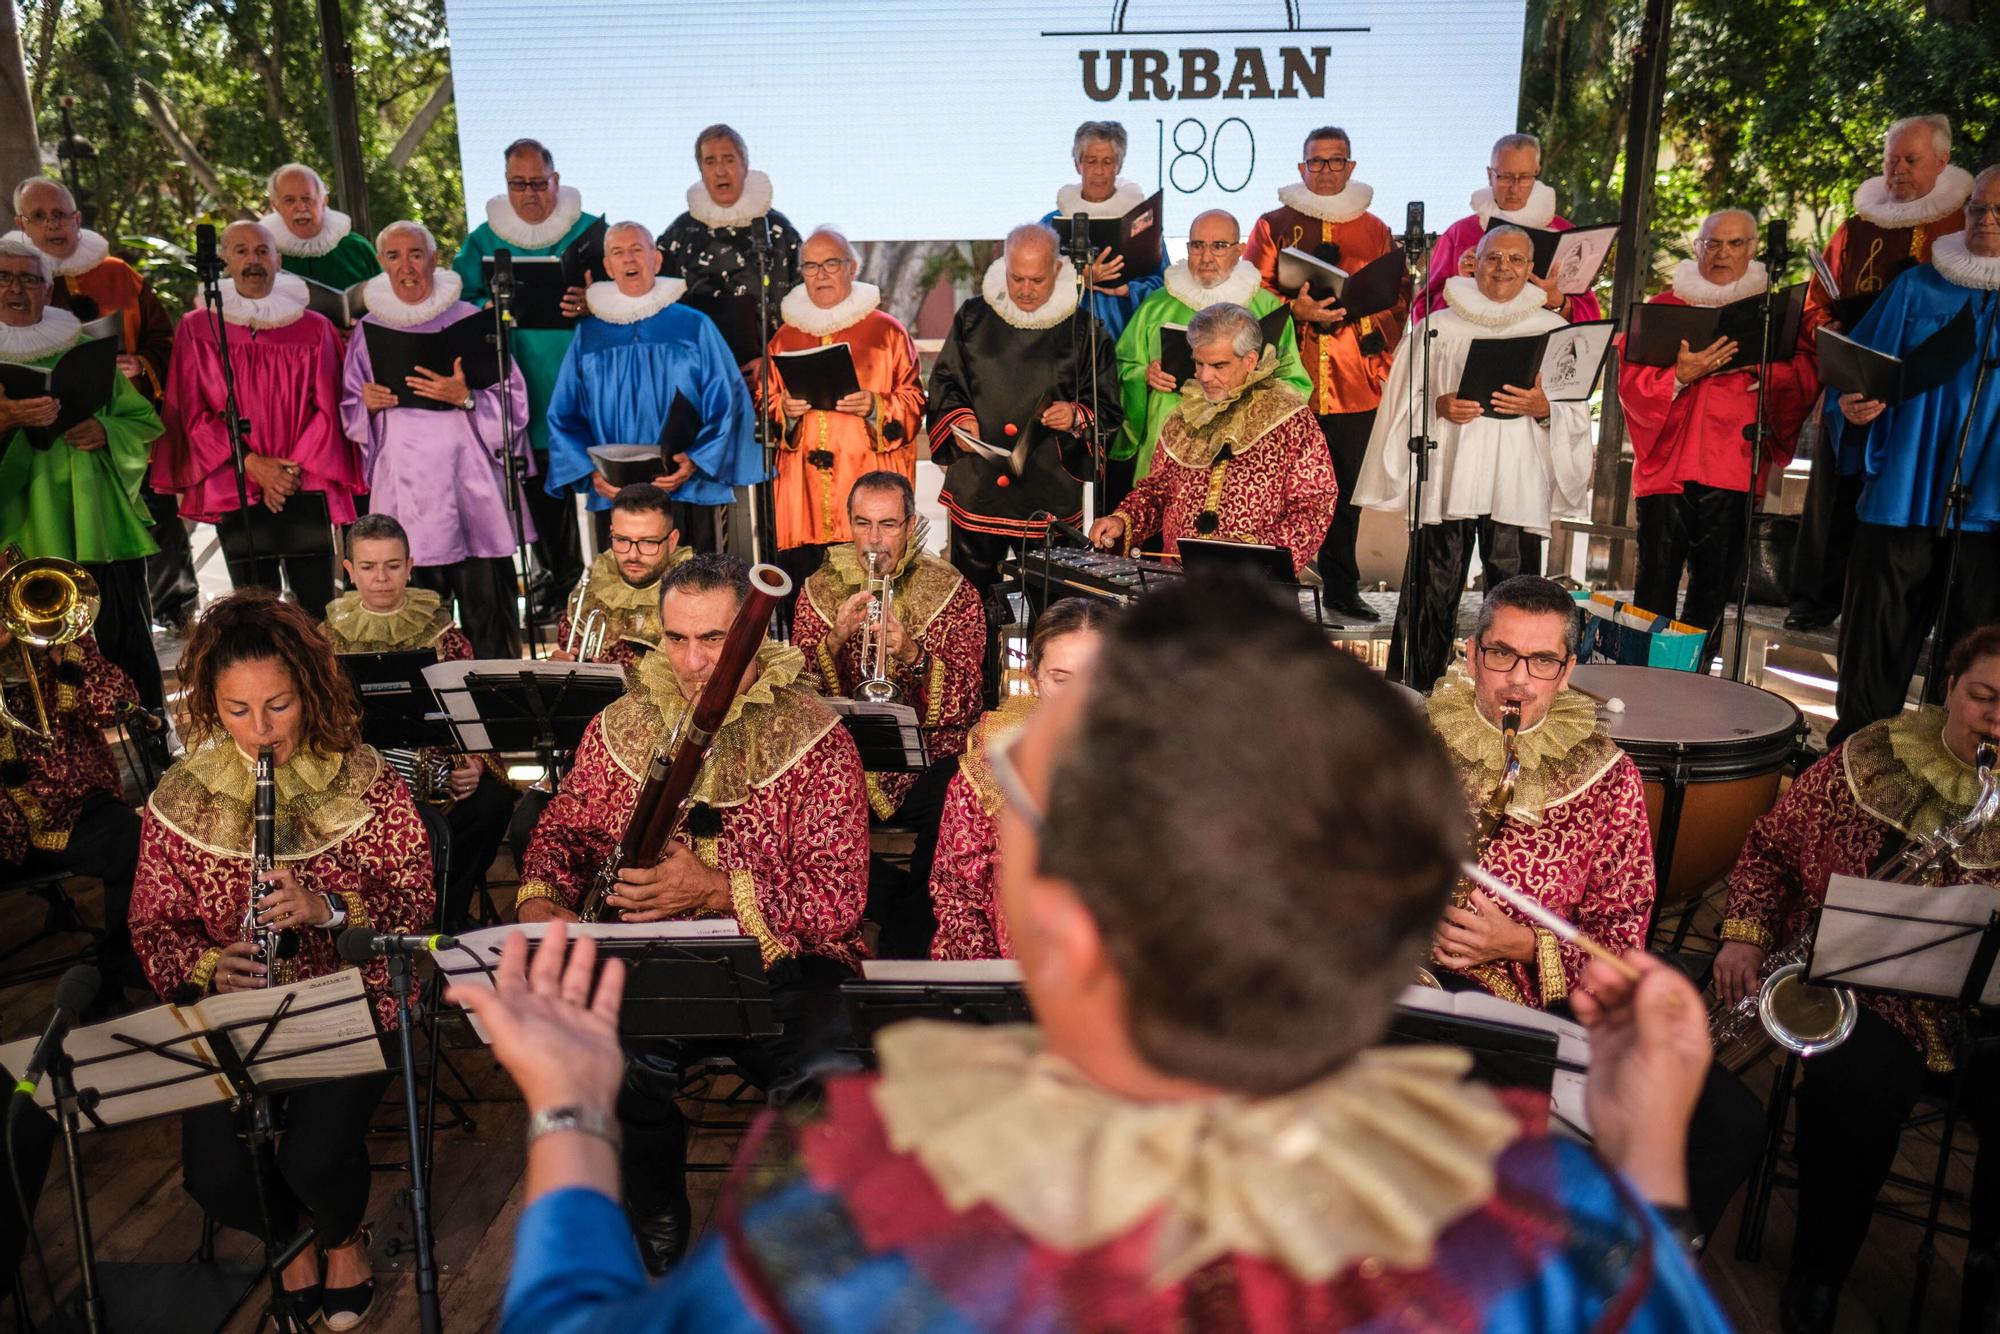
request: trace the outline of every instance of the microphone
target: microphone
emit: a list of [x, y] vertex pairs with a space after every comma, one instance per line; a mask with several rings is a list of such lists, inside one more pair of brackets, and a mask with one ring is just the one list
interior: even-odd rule
[[364, 925], [345, 929], [337, 939], [337, 950], [344, 961], [360, 964], [379, 958], [394, 956], [414, 956], [454, 947], [458, 944], [457, 938], [446, 934], [418, 935], [379, 934]]
[[768, 213], [757, 216], [753, 223], [752, 232], [753, 245], [761, 252], [769, 254], [773, 246]]
[[1425, 241], [1424, 223], [1425, 219], [1425, 206], [1422, 200], [1408, 202], [1406, 209], [1406, 226], [1403, 244], [1407, 256], [1413, 259], [1424, 249]]
[[1774, 219], [1767, 224], [1764, 258], [1769, 274], [1771, 287], [1775, 289], [1781, 280], [1783, 271], [1788, 261], [1788, 222], [1783, 219]]
[[511, 301], [514, 290], [513, 256], [510, 249], [500, 248], [493, 253], [493, 273], [491, 283], [492, 294], [496, 302], [506, 303]]
[[1070, 258], [1080, 268], [1090, 263], [1093, 258], [1089, 226], [1090, 218], [1086, 212], [1077, 212], [1071, 217]]
[[1046, 518], [1048, 529], [1060, 534], [1085, 549], [1089, 549], [1092, 545], [1087, 535], [1083, 530], [1060, 519], [1053, 515], [1044, 512], [1030, 518]]
[[195, 265], [198, 279], [203, 282], [211, 282], [219, 278], [223, 271], [217, 248], [217, 232], [213, 224], [203, 223], [196, 226], [196, 240]]
[[52, 1058], [60, 1052], [67, 1035], [78, 1016], [93, 1001], [101, 985], [101, 976], [98, 969], [88, 964], [76, 964], [66, 971], [59, 982], [54, 1000], [54, 1010], [19, 1079], [14, 1086], [14, 1091], [32, 1098]]

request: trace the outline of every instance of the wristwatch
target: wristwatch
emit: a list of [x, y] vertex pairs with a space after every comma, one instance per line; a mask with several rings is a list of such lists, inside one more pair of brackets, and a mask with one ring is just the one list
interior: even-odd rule
[[347, 914], [345, 900], [335, 893], [323, 892], [322, 896], [328, 907], [331, 915], [321, 928], [329, 931], [341, 929], [347, 923]]
[[460, 405], [462, 410], [470, 412], [474, 410], [475, 406], [475, 398], [469, 392]]
[[576, 1105], [566, 1105], [537, 1111], [529, 1119], [526, 1138], [529, 1144], [550, 1133], [572, 1131], [594, 1136], [617, 1148], [622, 1140], [616, 1120], [600, 1110]]

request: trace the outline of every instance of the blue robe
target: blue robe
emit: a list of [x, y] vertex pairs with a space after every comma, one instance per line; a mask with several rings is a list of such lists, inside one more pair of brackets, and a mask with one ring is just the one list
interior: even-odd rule
[[719, 331], [705, 315], [675, 303], [635, 323], [619, 324], [592, 317], [581, 320], [561, 365], [548, 406], [549, 460], [544, 486], [551, 495], [586, 494], [591, 510], [609, 509], [610, 502], [594, 493], [589, 479], [596, 468], [587, 450], [605, 444], [648, 444], [658, 440], [677, 390], [697, 409], [703, 425], [690, 452], [696, 471], [671, 497], [692, 505], [727, 505], [734, 499], [734, 488], [767, 480], [753, 432], [754, 413], [743, 377]]
[[[1084, 307], [1094, 314], [1110, 343], [1116, 344], [1126, 324], [1143, 301], [1163, 284], [1165, 263], [1146, 273], [1128, 273], [1125, 278], [1127, 292], [1119, 297], [1091, 289], [1085, 293]], [[1057, 210], [1051, 210], [1040, 221], [1047, 226], [1059, 215]]]
[[[1952, 474], [1958, 443], [1971, 400], [1978, 359], [1976, 354], [1946, 384], [1887, 408], [1870, 426], [1856, 428], [1839, 413], [1836, 393], [1829, 398], [1826, 417], [1843, 474], [1865, 476], [1857, 513], [1862, 522], [1889, 527], [1935, 527], [1942, 519], [1944, 495]], [[1988, 348], [2000, 310], [2000, 292], [1964, 287], [1950, 282], [1929, 262], [1898, 274], [1850, 335], [1869, 347], [1903, 357], [1971, 303], [1977, 326], [1977, 347]], [[1964, 477], [1970, 493], [1964, 525], [1967, 532], [2000, 532], [2000, 377], [1989, 373], [1965, 454]]]

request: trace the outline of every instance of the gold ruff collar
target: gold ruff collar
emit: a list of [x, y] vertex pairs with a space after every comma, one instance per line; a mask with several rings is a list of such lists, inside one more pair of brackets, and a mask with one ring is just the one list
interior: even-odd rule
[[[157, 818], [177, 834], [213, 855], [247, 859], [251, 854], [255, 763], [226, 736], [204, 741], [168, 769], [148, 804]], [[275, 854], [281, 860], [305, 859], [336, 845], [369, 820], [374, 812], [364, 796], [381, 771], [382, 759], [374, 749], [363, 744], [342, 757], [302, 749], [276, 771]]]
[[439, 594], [426, 588], [408, 587], [402, 605], [394, 611], [379, 614], [364, 607], [360, 592], [348, 592], [335, 599], [326, 609], [325, 624], [339, 652], [385, 652], [430, 647], [454, 624], [450, 611], [442, 606]]
[[[924, 529], [914, 528], [902, 558], [889, 575], [894, 591], [894, 615], [914, 637], [921, 634], [949, 602], [964, 579], [953, 565], [923, 553]], [[854, 542], [830, 545], [821, 566], [807, 581], [805, 590], [811, 605], [829, 627], [834, 624], [842, 603], [865, 587], [866, 574]]]
[[1233, 458], [1254, 449], [1270, 432], [1308, 405], [1293, 389], [1274, 378], [1278, 363], [1273, 349], [1267, 346], [1256, 369], [1237, 391], [1211, 403], [1192, 378], [1181, 387], [1181, 399], [1162, 429], [1159, 443], [1177, 463], [1195, 470], [1207, 469], [1226, 446]]
[[[611, 623], [613, 637], [641, 641], [649, 647], [656, 645], [660, 634], [660, 581], [658, 577], [640, 586], [629, 585], [620, 571], [614, 553], [607, 550], [594, 559], [586, 575], [585, 609], [595, 606], [604, 608]], [[662, 575], [693, 556], [693, 549], [682, 545], [668, 555]]]
[[966, 749], [960, 759], [959, 773], [966, 779], [986, 816], [996, 817], [1007, 802], [988, 763], [987, 747], [1019, 730], [1032, 716], [1039, 701], [1037, 695], [1009, 695], [997, 709], [984, 713], [970, 731]]
[[[1600, 778], [1622, 754], [1614, 741], [1599, 729], [1595, 702], [1575, 690], [1559, 691], [1547, 716], [1535, 726], [1518, 732], [1515, 752], [1522, 766], [1513, 799], [1506, 810], [1507, 818], [1538, 826], [1546, 809], [1567, 802]], [[1484, 801], [1502, 776], [1504, 748], [1501, 730], [1477, 710], [1471, 681], [1455, 673], [1437, 686], [1426, 703], [1432, 725], [1444, 742], [1469, 800]]]
[[1267, 1259], [1309, 1283], [1323, 1281], [1366, 1257], [1400, 1268], [1424, 1265], [1441, 1230], [1491, 1197], [1496, 1156], [1520, 1134], [1520, 1125], [1484, 1088], [1462, 1081], [1471, 1063], [1463, 1052], [1437, 1047], [1373, 1048], [1303, 1089], [1271, 1098], [1140, 1103], [1106, 1093], [1042, 1047], [1038, 1030], [1026, 1025], [983, 1028], [918, 1020], [895, 1026], [878, 1036], [882, 1077], [871, 1091], [892, 1147], [918, 1157], [955, 1211], [986, 1203], [1042, 1244], [1072, 1252], [1107, 1242], [1156, 1217], [1160, 1220], [1150, 1277], [1164, 1287], [1229, 1253]]
[[[766, 640], [757, 652], [758, 673], [749, 688], [733, 701], [691, 795], [695, 801], [720, 809], [745, 803], [754, 789], [766, 786], [787, 772], [807, 751], [838, 724], [838, 718], [800, 678], [804, 665], [803, 654], [789, 645]], [[689, 706], [663, 653], [642, 657], [631, 690], [603, 713], [603, 736], [614, 761], [635, 780], [642, 780], [653, 749], [671, 737]]]
[[[1846, 741], [1843, 751], [1845, 775], [1854, 799], [1868, 814], [1913, 838], [1922, 838], [1966, 816], [1980, 791], [1976, 770], [1951, 752], [1942, 739], [1945, 711], [1933, 704], [1864, 727]], [[1984, 869], [2000, 866], [2000, 821], [1978, 833], [1953, 860], [1963, 869]]]

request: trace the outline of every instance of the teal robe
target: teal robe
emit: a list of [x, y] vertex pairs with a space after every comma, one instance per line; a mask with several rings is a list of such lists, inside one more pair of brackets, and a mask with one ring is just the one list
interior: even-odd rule
[[[152, 520], [139, 494], [149, 463], [151, 442], [162, 433], [162, 420], [124, 374], [117, 374], [111, 401], [96, 417], [104, 426], [108, 443], [100, 450], [84, 452], [57, 437], [46, 450], [35, 450], [24, 431], [14, 430], [0, 449], [0, 545], [16, 543], [27, 557], [53, 556], [91, 564], [149, 556], [159, 549], [150, 532]], [[58, 361], [62, 350], [22, 364], [46, 368]]]

